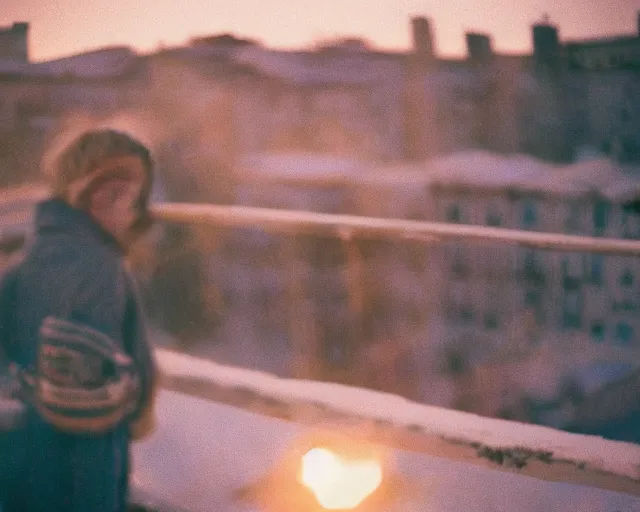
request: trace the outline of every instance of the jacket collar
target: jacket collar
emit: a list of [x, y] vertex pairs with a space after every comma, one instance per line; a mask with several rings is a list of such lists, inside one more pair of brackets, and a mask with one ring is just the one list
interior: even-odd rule
[[119, 254], [123, 253], [121, 246], [114, 237], [100, 226], [89, 214], [82, 210], [73, 207], [61, 199], [50, 199], [39, 203], [36, 207], [35, 227], [38, 235], [46, 233], [63, 233], [93, 240], [97, 244], [105, 245]]

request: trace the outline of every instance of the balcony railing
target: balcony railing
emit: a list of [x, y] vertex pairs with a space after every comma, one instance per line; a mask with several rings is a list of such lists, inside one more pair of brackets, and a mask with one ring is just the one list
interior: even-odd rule
[[[361, 282], [363, 278], [362, 260], [357, 245], [360, 240], [376, 240], [423, 245], [433, 247], [450, 240], [458, 240], [472, 245], [525, 247], [540, 250], [576, 252], [584, 251], [611, 255], [636, 257], [640, 255], [640, 241], [571, 236], [518, 231], [499, 228], [448, 224], [385, 218], [373, 218], [351, 215], [342, 215], [236, 206], [181, 204], [162, 204], [154, 207], [154, 213], [158, 219], [165, 223], [219, 230], [258, 228], [274, 236], [289, 237], [311, 236], [338, 239], [345, 247], [342, 277], [347, 281], [347, 316], [357, 322], [347, 322], [348, 330], [343, 338], [358, 337], [364, 301]], [[247, 386], [241, 382], [221, 388], [203, 378], [185, 378], [170, 371], [168, 364], [160, 365], [165, 375], [164, 387], [184, 393], [237, 405], [246, 399]], [[308, 329], [303, 320], [313, 314], [302, 299], [305, 292], [299, 289], [299, 281], [294, 276], [285, 287], [287, 295], [294, 300], [288, 302], [296, 309], [290, 311], [276, 310], [276, 316], [295, 316], [298, 324], [291, 327], [292, 336], [299, 336], [301, 342], [311, 338]], [[302, 277], [310, 269], [296, 248], [290, 245], [274, 255], [288, 261], [287, 271]], [[586, 480], [601, 482], [594, 485], [610, 489], [617, 488], [639, 494], [637, 483], [621, 478], [622, 485], [608, 480], [603, 483], [592, 475]], [[260, 405], [260, 410], [278, 413], [280, 405], [273, 400], [267, 400]], [[172, 359], [166, 352], [159, 350], [161, 363]], [[301, 343], [301, 350], [315, 348]], [[16, 218], [25, 219], [19, 213], [11, 212]], [[336, 322], [337, 318], [329, 316], [328, 322]], [[32, 205], [27, 202], [23, 205], [28, 210]], [[6, 233], [15, 233], [10, 228]], [[236, 389], [232, 394], [229, 387]], [[188, 250], [186, 246], [178, 249]]]
[[165, 221], [206, 225], [220, 227], [260, 227], [270, 232], [285, 233], [311, 233], [317, 236], [353, 237], [420, 241], [428, 243], [457, 239], [471, 243], [493, 246], [497, 244], [518, 246], [535, 249], [574, 252], [578, 251], [633, 256], [640, 256], [640, 241], [542, 233], [499, 228], [384, 218], [373, 218], [351, 215], [342, 215], [252, 207], [188, 204], [163, 204], [155, 207], [154, 211], [157, 217]]

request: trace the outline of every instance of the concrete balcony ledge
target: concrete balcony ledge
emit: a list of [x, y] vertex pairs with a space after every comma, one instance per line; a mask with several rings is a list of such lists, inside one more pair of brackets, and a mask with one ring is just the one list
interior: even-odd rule
[[158, 350], [157, 354], [163, 376], [163, 388], [220, 404], [227, 404], [253, 413], [275, 418], [310, 428], [316, 425], [361, 425], [375, 442], [397, 449], [420, 453], [544, 480], [590, 486], [640, 496], [640, 446], [569, 433], [550, 428], [481, 417], [476, 415], [415, 403], [398, 396], [336, 384], [285, 379], [255, 371], [230, 367], [166, 350]]

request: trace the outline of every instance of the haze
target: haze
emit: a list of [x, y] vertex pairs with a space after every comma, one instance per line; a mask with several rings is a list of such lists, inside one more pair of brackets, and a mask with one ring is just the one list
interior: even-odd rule
[[407, 49], [410, 44], [409, 18], [414, 15], [428, 15], [434, 23], [437, 51], [442, 55], [459, 55], [464, 53], [464, 32], [470, 30], [491, 33], [496, 51], [506, 53], [530, 51], [530, 26], [547, 13], [560, 30], [562, 40], [637, 32], [635, 22], [640, 0], [534, 0], [526, 2], [499, 0], [432, 2], [412, 0], [237, 0], [225, 2], [198, 0], [140, 2], [135, 0], [3, 0], [0, 12], [0, 26], [9, 25], [15, 21], [29, 21], [32, 27], [30, 52], [32, 60], [44, 60], [111, 45], [126, 45], [143, 52], [152, 50], [161, 45], [183, 45], [190, 37], [225, 32], [257, 39], [271, 47], [307, 47], [319, 40], [343, 36], [363, 37], [378, 47], [386, 49]]

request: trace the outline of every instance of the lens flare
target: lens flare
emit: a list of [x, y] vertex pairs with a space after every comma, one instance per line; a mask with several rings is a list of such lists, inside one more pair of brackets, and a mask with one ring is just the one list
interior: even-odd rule
[[342, 458], [326, 448], [313, 448], [303, 456], [301, 471], [299, 479], [314, 495], [321, 506], [329, 510], [348, 510], [356, 507], [380, 486], [382, 479], [382, 468], [380, 462], [376, 460], [350, 460]]

